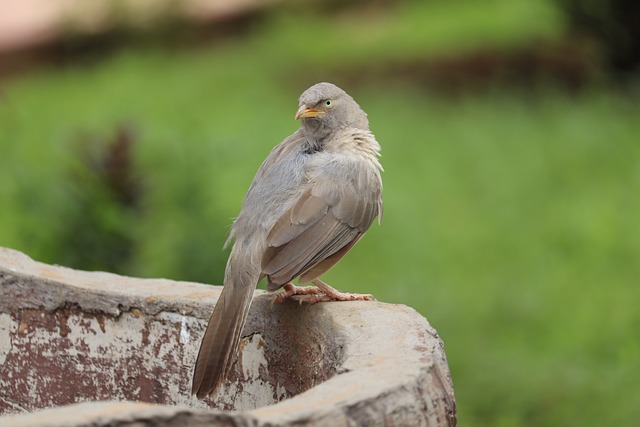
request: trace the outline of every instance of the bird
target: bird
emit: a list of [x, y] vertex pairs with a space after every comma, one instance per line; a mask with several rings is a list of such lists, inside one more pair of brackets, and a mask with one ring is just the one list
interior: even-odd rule
[[[259, 281], [266, 277], [268, 291], [282, 290], [274, 296], [273, 302], [281, 302], [293, 296], [309, 303], [328, 301], [374, 300], [371, 295], [340, 292], [319, 278], [337, 263], [362, 237], [377, 216], [379, 224], [382, 216], [382, 167], [379, 160], [381, 148], [370, 128], [367, 115], [352, 97], [333, 83], [320, 82], [301, 93], [294, 118], [301, 121], [300, 128], [273, 148], [258, 170], [247, 192], [240, 212], [233, 223], [225, 247], [234, 241], [226, 266], [222, 290], [203, 336], [194, 370], [191, 394], [200, 399], [217, 393], [231, 370], [237, 356], [240, 339], [254, 291]], [[316, 286], [297, 286], [290, 283], [297, 278], [302, 285], [310, 283]]]

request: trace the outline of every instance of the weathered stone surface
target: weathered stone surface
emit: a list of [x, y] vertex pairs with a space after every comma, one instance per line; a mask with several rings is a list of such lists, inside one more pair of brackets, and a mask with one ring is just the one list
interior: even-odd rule
[[159, 279], [136, 279], [105, 273], [84, 272], [39, 263], [16, 251], [0, 248], [0, 415], [0, 426], [174, 426], [227, 425], [278, 426], [298, 425], [331, 426], [379, 425], [390, 426], [455, 426], [455, 400], [442, 343], [426, 319], [408, 307], [374, 302], [323, 303], [310, 306], [289, 302], [271, 307], [271, 297], [259, 291], [253, 301], [241, 344], [242, 354], [228, 383], [217, 398], [201, 402], [189, 395], [191, 375], [201, 336], [221, 288]]

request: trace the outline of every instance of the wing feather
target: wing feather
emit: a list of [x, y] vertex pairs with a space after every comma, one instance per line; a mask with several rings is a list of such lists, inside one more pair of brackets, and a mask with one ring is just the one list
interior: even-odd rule
[[[274, 290], [301, 275], [304, 282], [315, 279], [335, 265], [362, 235], [370, 225], [377, 214], [378, 204], [374, 197], [358, 194], [354, 190], [346, 192], [343, 189], [343, 196], [336, 199], [335, 194], [325, 198], [314, 195], [312, 190], [307, 190], [289, 211], [280, 218], [269, 234], [267, 240], [268, 247], [262, 258], [262, 270], [269, 280], [269, 290]], [[326, 199], [334, 199], [335, 205], [330, 205]]]
[[273, 247], [278, 247], [288, 243], [303, 232], [317, 221], [321, 217], [326, 214], [328, 207], [321, 199], [312, 196], [311, 191], [306, 191], [288, 212], [283, 215], [276, 223], [270, 232], [267, 238], [267, 245]]

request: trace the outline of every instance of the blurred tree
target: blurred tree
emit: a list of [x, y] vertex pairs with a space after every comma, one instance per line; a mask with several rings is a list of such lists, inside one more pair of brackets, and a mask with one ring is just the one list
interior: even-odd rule
[[613, 69], [619, 71], [629, 71], [638, 70], [640, 66], [640, 2], [636, 0], [612, 0], [608, 1], [596, 0], [559, 0], [562, 7], [568, 15], [570, 28], [575, 32], [588, 35], [598, 40], [602, 47], [608, 62]]
[[115, 130], [113, 136], [106, 138], [99, 138], [88, 136], [80, 138], [79, 156], [81, 160], [70, 176], [68, 184], [72, 200], [66, 210], [65, 220], [56, 239], [59, 249], [56, 261], [64, 265], [87, 270], [103, 270], [125, 274], [132, 252], [134, 241], [130, 231], [133, 219], [139, 215], [139, 204], [141, 189], [134, 166], [133, 149], [136, 139], [136, 135], [132, 126], [120, 125]]

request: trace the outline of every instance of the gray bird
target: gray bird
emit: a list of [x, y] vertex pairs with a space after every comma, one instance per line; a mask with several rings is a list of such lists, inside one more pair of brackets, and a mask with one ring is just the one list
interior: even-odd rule
[[[225, 270], [224, 287], [210, 319], [197, 358], [191, 391], [200, 399], [215, 393], [228, 374], [236, 357], [241, 334], [256, 285], [265, 276], [268, 281], [268, 290], [285, 289], [273, 299], [278, 303], [293, 295], [303, 295], [302, 299], [310, 303], [332, 300], [371, 300], [373, 296], [339, 292], [320, 280], [320, 276], [336, 264], [364, 234], [376, 217], [382, 215], [380, 146], [369, 129], [367, 116], [350, 95], [331, 83], [318, 83], [301, 94], [295, 119], [301, 119], [301, 127], [273, 149], [259, 169], [247, 193], [240, 213], [233, 225], [227, 243], [235, 239]], [[297, 287], [290, 282], [299, 277], [301, 284], [312, 283], [317, 286]]]

